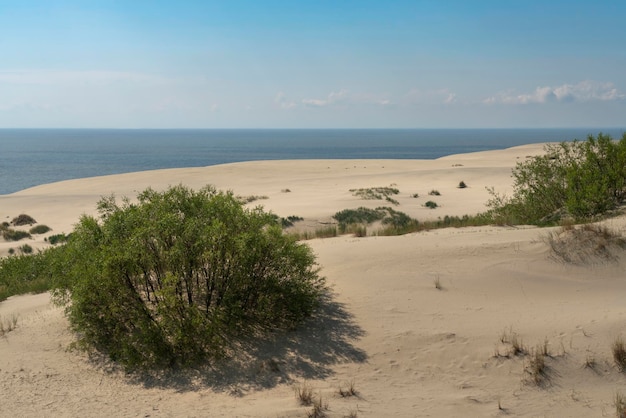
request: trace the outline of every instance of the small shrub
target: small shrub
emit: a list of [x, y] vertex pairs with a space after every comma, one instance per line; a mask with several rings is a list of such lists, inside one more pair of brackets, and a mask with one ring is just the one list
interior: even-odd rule
[[98, 204], [99, 218], [83, 215], [66, 245], [47, 249], [60, 254], [51, 264], [62, 270], [55, 282], [55, 301], [66, 304], [68, 318], [83, 346], [101, 352], [128, 369], [163, 367], [190, 366], [226, 357], [251, 337], [294, 328], [312, 314], [325, 290], [324, 279], [320, 277], [312, 250], [283, 232], [273, 216], [259, 208], [247, 209], [229, 192], [220, 192], [209, 186], [197, 191], [178, 185], [161, 192], [148, 189], [138, 194], [136, 204], [124, 199], [119, 205], [114, 196], [103, 197]]
[[432, 209], [434, 209], [438, 207], [438, 204], [436, 202], [432, 201], [428, 201], [423, 205], [426, 207]]
[[43, 234], [48, 232], [51, 231], [51, 228], [46, 225], [42, 224], [30, 228], [29, 233], [32, 234]]
[[27, 244], [25, 244], [21, 246], [20, 245], [19, 249], [21, 253], [26, 254], [30, 254], [33, 252], [33, 248], [29, 245]]
[[368, 224], [383, 219], [386, 214], [386, 210], [383, 208], [371, 209], [363, 207], [360, 207], [356, 209], [346, 209], [335, 213], [332, 217], [341, 225], [357, 224], [362, 223]]
[[467, 188], [467, 186], [465, 182], [463, 181], [461, 181], [458, 186], [458, 188], [462, 189]]
[[419, 198], [419, 194], [417, 193], [415, 193], [410, 196], [413, 198]]
[[8, 241], [19, 241], [19, 240], [32, 237], [31, 234], [26, 231], [10, 229], [6, 229], [8, 230], [3, 231], [2, 235], [5, 240]]
[[11, 220], [11, 223], [15, 226], [32, 225], [36, 223], [38, 223], [32, 217], [26, 214], [21, 214]]
[[15, 253], [15, 249], [13, 248], [9, 248], [8, 253], [9, 255], [13, 255]]
[[626, 371], [626, 346], [624, 342], [621, 337], [615, 339], [612, 345], [612, 350], [613, 358], [620, 371]]
[[428, 194], [432, 196], [440, 196], [441, 194], [438, 190], [432, 189]]
[[286, 189], [282, 189], [281, 192], [284, 193], [289, 193], [292, 191], [288, 188], [284, 188]]
[[71, 234], [65, 235], [67, 234], [60, 233], [62, 234], [55, 234], [48, 237], [47, 236], [47, 240], [51, 245], [55, 245], [61, 243], [67, 242]]

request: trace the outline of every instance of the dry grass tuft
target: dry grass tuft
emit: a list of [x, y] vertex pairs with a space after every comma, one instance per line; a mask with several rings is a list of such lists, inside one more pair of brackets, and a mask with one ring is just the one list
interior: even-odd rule
[[312, 387], [305, 381], [297, 386], [294, 390], [297, 398], [301, 405], [308, 406], [312, 404], [314, 399]]
[[626, 346], [624, 342], [621, 337], [617, 337], [612, 345], [612, 351], [614, 360], [620, 371], [626, 371]]
[[18, 315], [14, 314], [9, 318], [2, 318], [2, 316], [0, 316], [0, 337], [3, 336], [9, 332], [13, 331], [17, 326], [18, 320]]
[[522, 340], [517, 333], [512, 330], [510, 327], [509, 330], [504, 330], [499, 340], [504, 344], [509, 344], [510, 348], [507, 356], [523, 356], [528, 354], [528, 350], [524, 345]]
[[616, 392], [614, 400], [614, 404], [616, 409], [616, 416], [619, 418], [626, 418], [626, 397], [619, 392]]
[[549, 383], [550, 378], [548, 365], [546, 364], [545, 357], [546, 357], [543, 353], [543, 346], [539, 345], [532, 352], [528, 362], [525, 368], [525, 372], [529, 375], [529, 381], [539, 387], [542, 387]]
[[313, 404], [313, 409], [306, 415], [310, 418], [322, 418], [326, 417], [326, 412], [329, 408], [328, 403], [323, 401], [321, 394], [317, 394], [319, 395], [314, 399]]
[[596, 264], [616, 261], [626, 248], [626, 239], [616, 232], [604, 226], [593, 224], [587, 224], [577, 227], [567, 224], [565, 224], [557, 231], [549, 233], [545, 238], [546, 243], [550, 246], [552, 257], [559, 261], [567, 263], [580, 265], [585, 264]]
[[358, 393], [356, 389], [354, 380], [352, 380], [348, 382], [347, 381], [345, 386], [341, 385], [339, 387], [338, 392], [341, 397], [348, 397], [357, 396]]

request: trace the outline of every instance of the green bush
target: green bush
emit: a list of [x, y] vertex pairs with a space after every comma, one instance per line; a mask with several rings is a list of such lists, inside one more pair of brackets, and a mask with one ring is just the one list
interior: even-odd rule
[[356, 224], [363, 223], [368, 224], [383, 219], [386, 214], [386, 210], [383, 208], [371, 209], [363, 207], [360, 207], [356, 209], [345, 209], [334, 214], [333, 217], [340, 225]]
[[20, 246], [19, 249], [21, 253], [26, 254], [31, 254], [33, 251], [33, 247], [27, 244], [23, 244], [25, 245]]
[[[31, 292], [38, 293], [46, 291], [50, 289], [53, 276], [53, 261], [58, 255], [58, 248], [54, 248], [46, 251], [28, 255], [22, 252], [18, 255], [13, 255], [0, 259], [0, 301], [1, 301], [11, 296]], [[15, 250], [11, 249], [10, 254], [16, 254]]]
[[83, 216], [67, 244], [54, 249], [62, 249], [62, 263], [58, 262], [54, 295], [57, 302], [66, 303], [69, 320], [84, 345], [98, 349], [129, 368], [157, 366], [188, 365], [224, 356], [244, 339], [269, 330], [291, 328], [311, 314], [324, 290], [323, 279], [319, 277], [311, 249], [283, 233], [274, 216], [259, 209], [247, 209], [230, 193], [218, 192], [209, 186], [197, 192], [179, 185], [161, 193], [148, 189], [138, 195], [138, 203], [132, 205], [127, 199], [119, 206], [113, 196], [102, 199], [98, 205], [100, 219]]
[[423, 205], [426, 207], [432, 209], [434, 209], [438, 207], [438, 204], [436, 202], [432, 201], [428, 201]]
[[48, 232], [51, 231], [51, 228], [46, 225], [40, 224], [42, 225], [39, 225], [32, 227], [29, 231], [30, 234], [43, 234]]
[[547, 145], [545, 155], [535, 156], [517, 164], [513, 171], [514, 191], [511, 197], [500, 195], [491, 189], [492, 198], [488, 203], [495, 219], [502, 223], [554, 224], [566, 216], [570, 216], [579, 221], [592, 219], [618, 207], [626, 198], [626, 134], [618, 141], [613, 141], [611, 137], [601, 133], [596, 137], [589, 135], [586, 141], [563, 142], [557, 145]]
[[52, 245], [54, 245], [66, 242], [72, 234], [67, 235], [63, 233], [59, 234], [57, 234], [51, 235], [45, 239]]

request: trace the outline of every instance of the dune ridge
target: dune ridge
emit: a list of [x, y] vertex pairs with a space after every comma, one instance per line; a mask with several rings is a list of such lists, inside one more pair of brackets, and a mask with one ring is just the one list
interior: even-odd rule
[[[552, 257], [545, 236], [554, 229], [485, 226], [459, 229], [450, 228], [400, 236], [359, 238], [348, 236], [308, 241], [333, 292], [316, 316], [294, 333], [261, 343], [256, 352], [243, 355], [226, 365], [160, 374], [128, 375], [109, 363], [68, 349], [73, 339], [61, 309], [51, 305], [47, 294], [17, 296], [0, 303], [0, 317], [19, 316], [18, 327], [0, 338], [0, 416], [127, 416], [304, 417], [312, 408], [298, 403], [293, 388], [305, 383], [329, 405], [325, 416], [393, 417], [537, 416], [560, 417], [615, 416], [615, 392], [626, 392], [626, 378], [613, 362], [610, 344], [624, 332], [624, 261], [621, 257], [594, 264], [566, 264]], [[332, 214], [341, 209], [380, 206], [382, 202], [360, 200], [349, 189], [392, 185], [400, 190], [397, 209], [421, 220], [482, 212], [488, 197], [486, 186], [505, 193], [511, 190], [511, 167], [528, 156], [543, 152], [541, 143], [502, 150], [450, 156], [434, 160], [326, 160], [250, 162], [200, 168], [165, 170], [66, 181], [33, 188], [0, 197], [0, 217], [4, 219], [24, 212], [53, 228], [52, 233], [68, 232], [82, 213], [94, 214], [96, 201], [103, 195], [133, 196], [150, 185], [157, 189], [180, 183], [196, 188], [208, 184], [245, 196], [268, 196], [255, 202], [281, 216], [302, 216], [304, 226], [328, 223]], [[539, 346], [547, 348], [545, 380], [537, 386], [530, 371], [532, 352]], [[611, 229], [624, 234], [626, 217], [617, 217], [604, 222]], [[516, 337], [528, 355], [512, 355], [512, 337]], [[356, 396], [342, 396], [339, 391], [353, 383]], [[432, 210], [422, 206], [430, 198], [440, 205]], [[0, 255], [6, 254], [12, 243], [0, 242]], [[28, 243], [34, 246], [45, 245], [39, 238]], [[461, 190], [457, 186], [462, 180], [470, 187]], [[435, 188], [442, 196], [427, 196]]]

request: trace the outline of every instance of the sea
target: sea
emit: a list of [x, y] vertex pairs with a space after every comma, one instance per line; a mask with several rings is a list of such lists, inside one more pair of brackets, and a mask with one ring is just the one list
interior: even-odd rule
[[447, 155], [505, 148], [531, 143], [567, 141], [577, 139], [584, 140], [588, 135], [602, 132], [620, 139], [626, 129], [577, 128], [573, 129], [158, 129], [0, 129], [0, 195], [8, 194], [38, 185], [70, 179], [167, 168], [196, 167], [246, 161], [294, 159], [434, 159]]

